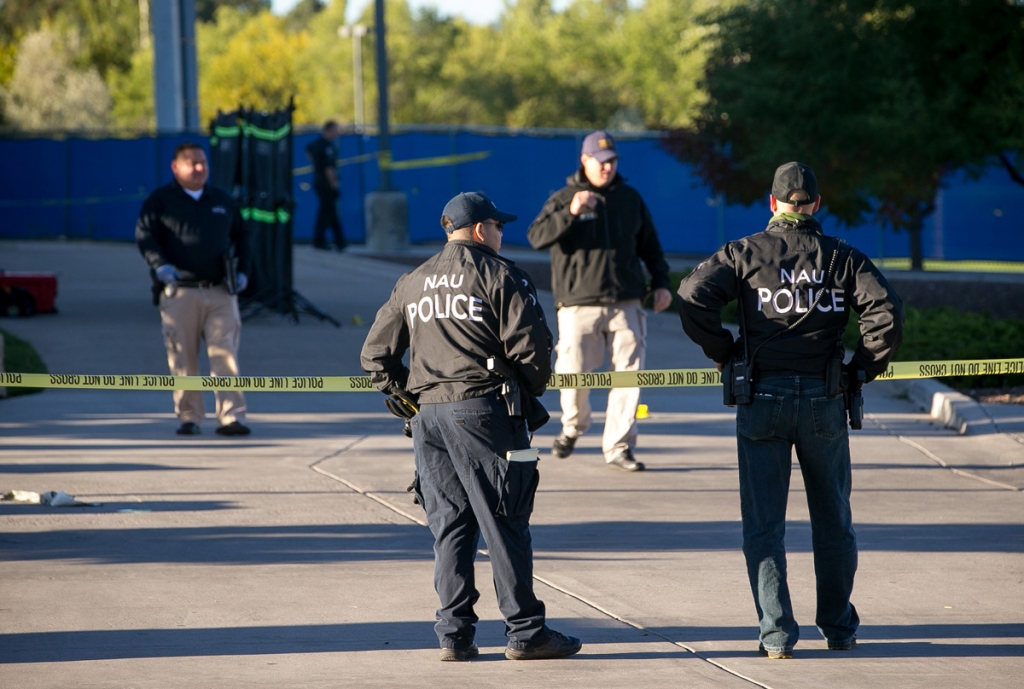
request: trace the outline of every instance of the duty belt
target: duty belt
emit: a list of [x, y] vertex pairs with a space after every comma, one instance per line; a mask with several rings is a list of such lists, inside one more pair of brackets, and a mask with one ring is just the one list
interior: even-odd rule
[[175, 283], [177, 287], [192, 288], [201, 288], [205, 289], [219, 286], [223, 284], [222, 280], [217, 282], [212, 281], [178, 281]]

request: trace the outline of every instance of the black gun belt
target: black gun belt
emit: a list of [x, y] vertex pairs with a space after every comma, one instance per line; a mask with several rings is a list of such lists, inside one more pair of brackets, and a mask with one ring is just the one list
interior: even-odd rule
[[222, 281], [213, 282], [215, 281], [177, 281], [175, 286], [185, 288], [201, 288], [205, 289], [219, 286], [223, 284]]
[[809, 379], [817, 379], [824, 380], [826, 376], [822, 373], [818, 374], [804, 371], [797, 371], [769, 370], [767, 371], [758, 371], [754, 379], [755, 383], [771, 379], [792, 378], [799, 377]]

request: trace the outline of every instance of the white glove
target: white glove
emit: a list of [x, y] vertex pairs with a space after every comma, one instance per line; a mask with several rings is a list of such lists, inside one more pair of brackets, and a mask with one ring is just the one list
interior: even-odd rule
[[247, 286], [248, 282], [247, 276], [243, 273], [238, 273], [236, 276], [236, 293], [240, 293], [244, 292]]
[[181, 276], [173, 265], [169, 264], [165, 264], [158, 267], [155, 271], [157, 279], [161, 282], [167, 284], [176, 284], [181, 278]]

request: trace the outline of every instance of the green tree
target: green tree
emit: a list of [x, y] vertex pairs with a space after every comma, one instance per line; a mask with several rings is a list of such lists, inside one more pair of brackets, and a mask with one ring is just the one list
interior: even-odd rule
[[324, 0], [300, 0], [288, 13], [286, 17], [286, 26], [289, 31], [299, 31], [308, 28], [309, 24], [313, 17], [324, 10], [327, 4]]
[[115, 126], [122, 129], [138, 131], [152, 131], [155, 126], [155, 112], [153, 70], [153, 49], [139, 50], [132, 57], [131, 67], [128, 71], [115, 73], [108, 79], [112, 102], [111, 115]]
[[195, 0], [195, 10], [198, 21], [209, 23], [215, 21], [217, 11], [221, 8], [229, 8], [237, 10], [243, 13], [256, 14], [271, 9], [271, 0]]
[[109, 121], [110, 97], [103, 81], [95, 67], [81, 68], [75, 64], [81, 53], [80, 41], [75, 33], [59, 34], [51, 29], [28, 34], [20, 44], [13, 76], [5, 92], [5, 113], [8, 120], [15, 127], [26, 130], [68, 130], [105, 128]]
[[[263, 12], [250, 18], [223, 46], [223, 50], [205, 60], [200, 73], [200, 120], [205, 123], [212, 119], [217, 110], [231, 110], [240, 105], [270, 110], [286, 107], [293, 96], [297, 98], [300, 108], [313, 97], [310, 82], [300, 68], [301, 58], [308, 49], [308, 33], [289, 34], [285, 29], [284, 20], [267, 12]], [[297, 123], [303, 121], [302, 111], [297, 110], [295, 119]], [[209, 36], [202, 36], [201, 46], [209, 45]]]
[[666, 145], [683, 160], [693, 163], [701, 177], [730, 201], [748, 204], [764, 200], [773, 169], [780, 163], [798, 158], [818, 170], [825, 205], [832, 217], [849, 226], [871, 219], [910, 235], [912, 267], [922, 268], [921, 229], [933, 208], [937, 190], [949, 173], [958, 170], [974, 175], [1007, 147], [1024, 148], [1019, 114], [1024, 106], [1019, 87], [1024, 54], [1024, 6], [1005, 0], [936, 0], [926, 3], [909, 3], [904, 0], [846, 0], [840, 4], [821, 0], [758, 0], [704, 16], [701, 23], [714, 36], [703, 78], [709, 96], [691, 129], [677, 132]]

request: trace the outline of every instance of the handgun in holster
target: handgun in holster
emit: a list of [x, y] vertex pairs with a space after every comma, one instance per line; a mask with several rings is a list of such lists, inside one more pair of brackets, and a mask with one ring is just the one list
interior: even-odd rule
[[502, 382], [500, 393], [506, 404], [509, 416], [513, 418], [523, 418], [523, 409], [521, 393], [519, 382], [506, 362], [495, 357], [489, 357], [486, 361], [486, 367], [491, 374], [500, 378]]
[[854, 430], [862, 430], [863, 424], [864, 406], [862, 388], [866, 381], [866, 372], [860, 368], [853, 370], [844, 370], [841, 375], [841, 385], [843, 389], [844, 402], [848, 415], [850, 428]]

